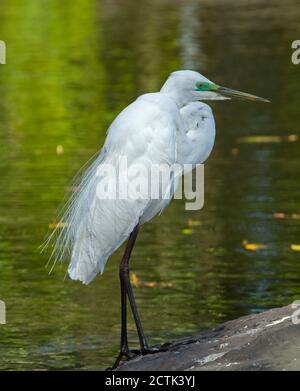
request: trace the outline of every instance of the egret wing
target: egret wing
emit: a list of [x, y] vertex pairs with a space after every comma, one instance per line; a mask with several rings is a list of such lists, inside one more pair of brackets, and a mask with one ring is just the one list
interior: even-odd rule
[[[126, 194], [125, 198], [120, 198], [120, 188], [124, 186], [124, 180], [128, 181], [125, 187], [130, 187], [130, 181], [146, 181], [150, 169], [153, 164], [173, 164], [176, 160], [176, 133], [178, 126], [178, 118], [172, 114], [173, 106], [158, 94], [145, 94], [122, 111], [109, 128], [107, 137], [102, 151], [99, 156], [84, 175], [62, 218], [64, 225], [58, 238], [54, 251], [56, 259], [63, 258], [66, 252], [70, 251], [71, 259], [68, 271], [71, 278], [87, 284], [99, 273], [102, 273], [108, 258], [128, 237], [136, 225], [142, 222], [143, 216], [147, 215], [152, 217], [160, 211], [164, 205], [161, 199], [154, 203], [148, 196], [137, 199]], [[126, 177], [130, 170], [139, 166], [143, 169], [132, 178]], [[108, 199], [103, 197], [103, 184], [105, 180], [106, 195]], [[103, 175], [106, 168], [111, 170], [107, 175]], [[126, 158], [126, 168], [123, 162]]]

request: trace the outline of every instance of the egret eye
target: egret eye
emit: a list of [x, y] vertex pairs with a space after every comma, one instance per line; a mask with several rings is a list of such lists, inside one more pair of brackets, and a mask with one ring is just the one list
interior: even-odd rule
[[209, 86], [208, 83], [202, 82], [198, 82], [197, 84], [196, 82], [196, 86], [198, 90], [199, 91], [204, 91], [209, 90]]

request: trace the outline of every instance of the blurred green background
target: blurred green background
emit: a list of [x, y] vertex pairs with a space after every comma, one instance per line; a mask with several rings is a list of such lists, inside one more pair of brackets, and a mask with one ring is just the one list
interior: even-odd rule
[[[300, 263], [296, 245], [300, 243], [299, 129], [300, 117], [300, 67], [291, 63], [291, 42], [300, 38], [300, 8], [297, 0], [200, 1], [152, 0], [0, 0], [0, 38], [7, 44], [7, 64], [0, 67], [0, 297], [7, 304], [7, 325], [0, 325], [0, 369], [86, 369], [97, 370], [111, 365], [119, 347], [120, 320], [118, 266], [122, 248], [112, 256], [104, 274], [87, 287], [64, 278], [67, 264], [57, 265], [51, 275], [46, 267], [47, 254], [39, 254], [39, 247], [53, 223], [64, 196], [69, 193], [74, 174], [102, 145], [108, 125], [117, 114], [140, 94], [158, 90], [169, 73], [178, 69], [196, 69], [217, 83], [271, 99], [272, 105], [237, 102], [220, 102], [213, 105], [217, 126], [217, 138], [214, 150], [205, 167], [205, 205], [202, 211], [186, 212], [182, 201], [174, 201], [163, 214], [143, 227], [132, 258], [132, 264], [136, 285], [135, 291], [144, 326], [151, 343], [161, 342], [193, 333], [239, 316], [286, 304], [300, 298]], [[129, 334], [131, 345], [137, 345], [134, 322], [129, 318]]]

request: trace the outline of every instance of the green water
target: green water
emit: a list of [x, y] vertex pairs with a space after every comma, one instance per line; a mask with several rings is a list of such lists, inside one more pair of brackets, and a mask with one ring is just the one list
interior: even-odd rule
[[[205, 205], [202, 211], [186, 212], [182, 201], [174, 201], [164, 213], [143, 227], [132, 257], [132, 269], [141, 283], [135, 290], [145, 330], [152, 344], [187, 335], [239, 316], [286, 304], [300, 298], [300, 254], [290, 249], [290, 244], [300, 244], [300, 220], [289, 217], [300, 210], [299, 159], [299, 141], [265, 142], [238, 142], [239, 137], [300, 135], [300, 67], [291, 63], [291, 41], [300, 38], [300, 9], [298, 1], [173, 1], [1, 0], [0, 5], [0, 38], [7, 44], [7, 65], [0, 65], [0, 296], [7, 306], [7, 325], [0, 325], [0, 369], [80, 369], [96, 370], [109, 366], [118, 350], [120, 329], [118, 267], [122, 248], [112, 256], [104, 274], [87, 287], [64, 278], [67, 264], [57, 266], [51, 275], [45, 267], [47, 256], [39, 253], [39, 249], [76, 172], [102, 145], [108, 125], [118, 112], [141, 93], [158, 90], [170, 71], [186, 68], [199, 70], [218, 84], [246, 91], [271, 99], [272, 105], [238, 102], [221, 102], [213, 104], [218, 130], [215, 148], [205, 167]], [[244, 249], [243, 240], [267, 245], [264, 249], [251, 252]], [[129, 319], [129, 334], [131, 345], [138, 345], [132, 318]], [[189, 218], [199, 222], [188, 235], [184, 234]], [[273, 213], [286, 212], [286, 219], [274, 219]]]

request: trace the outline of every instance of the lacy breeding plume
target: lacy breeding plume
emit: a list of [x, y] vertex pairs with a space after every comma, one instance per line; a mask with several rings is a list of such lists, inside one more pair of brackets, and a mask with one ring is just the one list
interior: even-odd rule
[[[175, 165], [191, 164], [194, 166], [204, 162], [208, 157], [213, 147], [215, 138], [215, 122], [211, 108], [203, 100], [221, 100], [234, 98], [243, 100], [269, 102], [256, 96], [219, 86], [195, 71], [181, 70], [171, 74], [159, 92], [145, 94], [139, 97], [119, 114], [109, 127], [104, 145], [97, 158], [84, 174], [78, 188], [69, 202], [61, 219], [61, 230], [57, 237], [54, 231], [49, 240], [56, 238], [53, 256], [55, 261], [71, 256], [68, 270], [69, 276], [86, 284], [90, 283], [98, 273], [102, 273], [109, 256], [128, 238], [128, 242], [120, 266], [121, 302], [121, 349], [114, 366], [118, 365], [123, 356], [128, 357], [132, 354], [128, 347], [126, 321], [126, 303], [128, 298], [136, 325], [142, 354], [156, 352], [160, 347], [150, 347], [147, 343], [137, 309], [129, 276], [129, 260], [140, 226], [160, 213], [170, 203], [170, 198], [159, 197], [155, 199], [148, 197], [137, 199], [133, 197], [109, 199], [105, 199], [97, 197], [97, 190], [103, 178], [98, 175], [99, 169], [105, 165], [113, 166], [121, 174], [123, 168], [119, 166], [119, 156], [126, 157], [128, 166], [141, 165], [149, 170], [154, 164]], [[175, 176], [170, 176], [168, 187], [172, 194], [175, 190], [179, 179]], [[117, 180], [115, 175], [106, 179], [108, 188]], [[118, 175], [118, 187], [122, 186], [122, 175]], [[147, 174], [142, 169], [137, 175], [142, 176]]]

